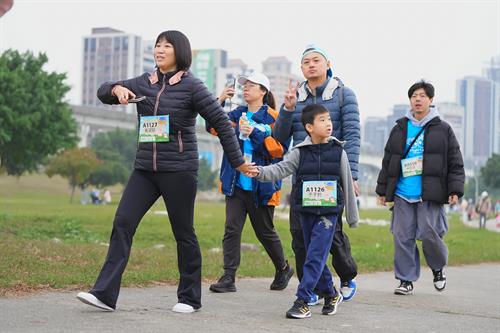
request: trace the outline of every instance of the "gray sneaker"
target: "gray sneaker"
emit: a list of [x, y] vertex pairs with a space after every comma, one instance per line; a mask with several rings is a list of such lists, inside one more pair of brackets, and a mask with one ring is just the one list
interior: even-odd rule
[[433, 282], [434, 286], [437, 291], [442, 291], [445, 289], [446, 285], [446, 277], [443, 271], [443, 269], [435, 271], [433, 270], [432, 270], [434, 278], [433, 277]]
[[395, 289], [394, 294], [399, 295], [408, 295], [412, 294], [413, 290], [413, 285], [411, 281], [407, 281], [401, 280], [400, 285]]

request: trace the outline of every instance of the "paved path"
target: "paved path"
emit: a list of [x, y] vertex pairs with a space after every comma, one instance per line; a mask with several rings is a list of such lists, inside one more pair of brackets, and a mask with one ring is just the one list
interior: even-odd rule
[[120, 298], [117, 311], [110, 313], [101, 312], [76, 300], [76, 292], [49, 292], [21, 298], [0, 298], [0, 332], [181, 332], [185, 333], [202, 332], [242, 333], [247, 332], [443, 332], [500, 332], [500, 263], [447, 268], [448, 282], [446, 291], [439, 293], [434, 290], [430, 270], [424, 269], [421, 279], [415, 284], [414, 294], [409, 296], [396, 296], [392, 292], [396, 284], [391, 271], [358, 276], [359, 291], [353, 301], [342, 303], [337, 314], [333, 316], [320, 315], [321, 306], [312, 307], [312, 318], [300, 320], [285, 319], [285, 312], [292, 304], [297, 283], [296, 278], [284, 292], [269, 291], [270, 279], [242, 279], [237, 281], [238, 292], [227, 294], [215, 294], [208, 291], [208, 285], [203, 285], [203, 309], [195, 314], [179, 314], [171, 312], [170, 307], [176, 303], [175, 286], [165, 286], [150, 288], [123, 288]]
[[[485, 229], [490, 230], [488, 231], [500, 232], [500, 222], [497, 222], [496, 219], [488, 219], [485, 224]], [[479, 228], [479, 221], [478, 219], [474, 219], [470, 221], [463, 221], [464, 224], [469, 227], [475, 228]]]

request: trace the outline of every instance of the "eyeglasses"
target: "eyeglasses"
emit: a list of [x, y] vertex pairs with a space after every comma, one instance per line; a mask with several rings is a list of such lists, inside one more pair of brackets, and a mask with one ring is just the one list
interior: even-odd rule
[[248, 81], [242, 86], [245, 88], [252, 88], [260, 86], [261, 85]]

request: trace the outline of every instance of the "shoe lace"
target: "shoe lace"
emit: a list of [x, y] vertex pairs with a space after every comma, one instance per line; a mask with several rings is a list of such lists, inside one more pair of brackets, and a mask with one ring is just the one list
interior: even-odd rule
[[228, 274], [224, 274], [218, 281], [219, 283], [228, 281], [232, 282], [233, 279], [231, 275]]
[[434, 279], [435, 281], [439, 281], [443, 279], [443, 274], [442, 270], [438, 270], [440, 271], [434, 271]]
[[300, 310], [304, 308], [306, 308], [306, 304], [305, 304], [301, 301], [300, 300], [296, 300], [294, 303], [293, 308], [294, 309], [299, 311]]
[[407, 288], [411, 286], [411, 282], [409, 281], [401, 281], [400, 287]]

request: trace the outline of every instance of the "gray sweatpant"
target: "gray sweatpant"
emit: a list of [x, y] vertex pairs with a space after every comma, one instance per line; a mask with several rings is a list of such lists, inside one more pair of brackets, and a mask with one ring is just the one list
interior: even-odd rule
[[419, 252], [416, 244], [416, 240], [422, 240], [422, 248], [426, 262], [431, 269], [436, 270], [442, 269], [447, 263], [448, 257], [448, 249], [442, 238], [448, 229], [446, 216], [443, 205], [433, 202], [427, 201], [411, 203], [397, 196], [395, 198], [392, 218], [391, 229], [394, 240], [394, 267], [396, 279], [408, 281], [416, 281], [420, 275], [420, 265]]

